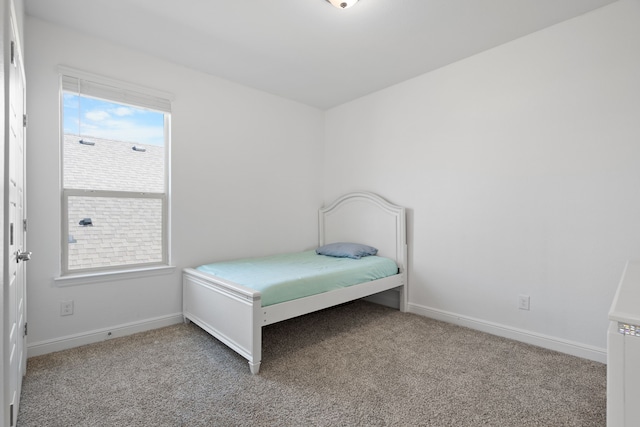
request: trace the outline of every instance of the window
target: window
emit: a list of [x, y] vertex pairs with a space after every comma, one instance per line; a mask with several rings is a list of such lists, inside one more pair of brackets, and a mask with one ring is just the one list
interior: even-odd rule
[[108, 79], [64, 69], [61, 79], [62, 129], [61, 145], [62, 157], [62, 275], [110, 270], [123, 270], [141, 267], [167, 265], [169, 261], [168, 240], [168, 217], [170, 100], [151, 91]]

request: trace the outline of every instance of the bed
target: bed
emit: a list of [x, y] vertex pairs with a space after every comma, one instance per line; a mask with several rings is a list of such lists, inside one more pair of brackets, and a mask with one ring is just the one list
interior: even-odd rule
[[264, 298], [271, 298], [266, 293], [221, 277], [204, 268], [187, 268], [183, 270], [183, 314], [185, 322], [193, 322], [248, 360], [251, 374], [259, 373], [262, 356], [262, 327], [271, 324], [330, 307], [390, 290], [397, 290], [399, 310], [406, 311], [407, 301], [407, 253], [405, 208], [391, 204], [374, 193], [358, 192], [342, 196], [328, 206], [320, 209], [318, 219], [318, 247], [339, 242], [355, 242], [377, 248], [377, 256], [393, 260], [397, 267], [393, 275], [346, 286], [339, 286], [327, 291], [299, 297], [282, 302], [275, 300], [264, 302]]

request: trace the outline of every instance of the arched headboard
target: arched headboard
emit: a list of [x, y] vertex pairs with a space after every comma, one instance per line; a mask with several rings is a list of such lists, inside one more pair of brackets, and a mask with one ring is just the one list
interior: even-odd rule
[[329, 205], [319, 210], [319, 245], [338, 242], [349, 242], [366, 244], [378, 248], [378, 255], [395, 260], [402, 274], [406, 272], [407, 260], [406, 225], [405, 208], [390, 203], [378, 195], [367, 192], [356, 192], [342, 196]]

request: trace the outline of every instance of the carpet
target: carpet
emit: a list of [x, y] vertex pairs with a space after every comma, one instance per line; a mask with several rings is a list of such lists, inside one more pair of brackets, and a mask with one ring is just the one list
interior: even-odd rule
[[437, 426], [604, 426], [606, 422], [606, 365], [361, 301], [355, 302], [263, 327], [263, 359], [259, 376], [251, 376], [247, 361], [193, 324], [177, 325], [28, 359], [17, 426]]

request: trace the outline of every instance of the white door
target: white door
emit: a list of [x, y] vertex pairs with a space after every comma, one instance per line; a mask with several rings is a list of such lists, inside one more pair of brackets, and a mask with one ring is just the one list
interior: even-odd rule
[[8, 314], [8, 332], [5, 362], [9, 365], [8, 410], [9, 426], [15, 426], [18, 412], [22, 378], [26, 372], [26, 293], [25, 262], [31, 255], [25, 251], [26, 236], [25, 181], [25, 129], [26, 125], [25, 106], [25, 77], [21, 54], [17, 40], [15, 23], [10, 16], [12, 30], [9, 73], [9, 89], [7, 94], [9, 98], [8, 113], [9, 117], [8, 124], [9, 132], [5, 156], [5, 169], [8, 173], [4, 199], [7, 225], [5, 232], [5, 286], [8, 286], [7, 299], [5, 304]]

